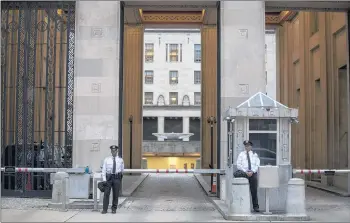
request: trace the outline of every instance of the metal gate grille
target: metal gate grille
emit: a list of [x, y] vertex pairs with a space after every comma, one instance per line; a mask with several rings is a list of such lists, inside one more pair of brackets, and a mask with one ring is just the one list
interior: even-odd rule
[[[31, 167], [72, 167], [73, 114], [74, 60], [75, 28], [75, 2], [1, 2], [1, 115], [1, 132], [2, 166]], [[49, 175], [42, 173], [3, 173], [2, 178], [2, 193], [6, 196], [36, 196], [51, 197], [51, 188]]]

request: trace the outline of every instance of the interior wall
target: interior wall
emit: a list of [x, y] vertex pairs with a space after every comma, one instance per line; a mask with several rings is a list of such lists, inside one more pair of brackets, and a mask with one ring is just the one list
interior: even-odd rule
[[143, 81], [142, 83], [143, 67], [143, 45], [144, 27], [140, 25], [125, 25], [124, 30], [124, 62], [123, 97], [123, 124], [122, 129], [123, 141], [123, 157], [125, 165], [125, 168], [130, 168], [130, 128], [129, 117], [133, 115], [132, 138], [132, 169], [141, 169], [142, 147], [142, 130], [143, 132], [142, 124], [143, 120], [142, 111]]
[[[211, 157], [211, 138], [210, 125], [207, 121], [208, 117], [213, 116], [217, 118], [217, 61], [217, 30], [216, 26], [203, 26], [201, 29], [201, 35], [202, 57], [201, 64], [202, 68], [201, 97], [201, 154], [201, 165], [202, 169], [209, 168]], [[214, 124], [213, 148], [214, 152], [214, 167], [216, 166], [217, 158], [217, 154], [216, 150], [217, 146], [217, 133], [216, 124]]]
[[294, 168], [341, 168], [348, 168], [348, 164], [340, 160], [347, 149], [342, 138], [348, 128], [344, 110], [348, 113], [347, 108], [343, 107], [339, 103], [345, 100], [347, 86], [342, 86], [349, 83], [341, 81], [347, 77], [341, 76], [339, 69], [347, 64], [347, 44], [346, 13], [334, 12], [300, 12], [291, 22], [286, 22], [277, 30], [279, 55], [278, 60], [278, 97], [281, 102], [291, 107], [298, 107], [300, 124], [292, 125], [292, 160]]

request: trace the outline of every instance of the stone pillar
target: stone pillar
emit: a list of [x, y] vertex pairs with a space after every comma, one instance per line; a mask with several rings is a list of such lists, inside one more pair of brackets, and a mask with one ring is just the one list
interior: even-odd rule
[[[188, 117], [183, 117], [183, 133], [189, 133], [190, 127], [190, 118]], [[189, 141], [189, 138], [184, 138], [183, 141]]]
[[[265, 67], [265, 3], [262, 1], [221, 1], [221, 40], [221, 74], [220, 92], [221, 102], [221, 113], [225, 112], [229, 106], [235, 107], [254, 94], [258, 92], [266, 92]], [[217, 120], [221, 122], [221, 164], [223, 165], [227, 159], [227, 123], [222, 118]]]
[[120, 17], [120, 2], [116, 1], [76, 1], [76, 51], [74, 89], [74, 123], [73, 152], [73, 166], [85, 166], [89, 165], [93, 171], [100, 170], [100, 163], [106, 156], [110, 154], [109, 146], [113, 144], [118, 145], [119, 98], [119, 61]]
[[[164, 117], [159, 116], [157, 119], [158, 119], [157, 124], [158, 122], [158, 133], [164, 133]], [[158, 138], [158, 141], [164, 141], [164, 139], [162, 138]]]

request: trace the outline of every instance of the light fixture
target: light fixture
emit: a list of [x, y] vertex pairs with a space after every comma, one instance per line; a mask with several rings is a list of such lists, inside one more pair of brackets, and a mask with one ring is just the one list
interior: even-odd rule
[[176, 80], [176, 77], [174, 77], [170, 78], [174, 81]]
[[235, 118], [230, 116], [228, 116], [223, 119], [226, 120], [228, 122], [234, 122], [235, 120]]
[[289, 120], [291, 124], [298, 124], [299, 122], [300, 121], [296, 118], [292, 118]]

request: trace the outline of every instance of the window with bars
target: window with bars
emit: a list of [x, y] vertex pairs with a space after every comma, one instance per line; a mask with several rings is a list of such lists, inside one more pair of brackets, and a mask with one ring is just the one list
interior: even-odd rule
[[194, 44], [194, 62], [199, 63], [201, 62], [201, 45], [199, 44]]
[[149, 62], [147, 63], [153, 62], [154, 58], [154, 44], [152, 43], [146, 43], [145, 46], [145, 62]]
[[173, 62], [182, 62], [182, 44], [166, 44], [166, 61]]
[[153, 103], [153, 92], [145, 92], [144, 95], [144, 104], [148, 105], [152, 105]]
[[145, 73], [145, 84], [153, 84], [154, 76], [154, 72], [151, 70], [146, 70]]
[[169, 84], [178, 84], [178, 71], [170, 71], [169, 74]]
[[201, 84], [201, 71], [194, 71], [194, 84]]
[[178, 92], [169, 92], [169, 104], [172, 105], [178, 105]]
[[200, 105], [201, 103], [201, 93], [199, 92], [194, 92], [194, 104], [196, 105]]

